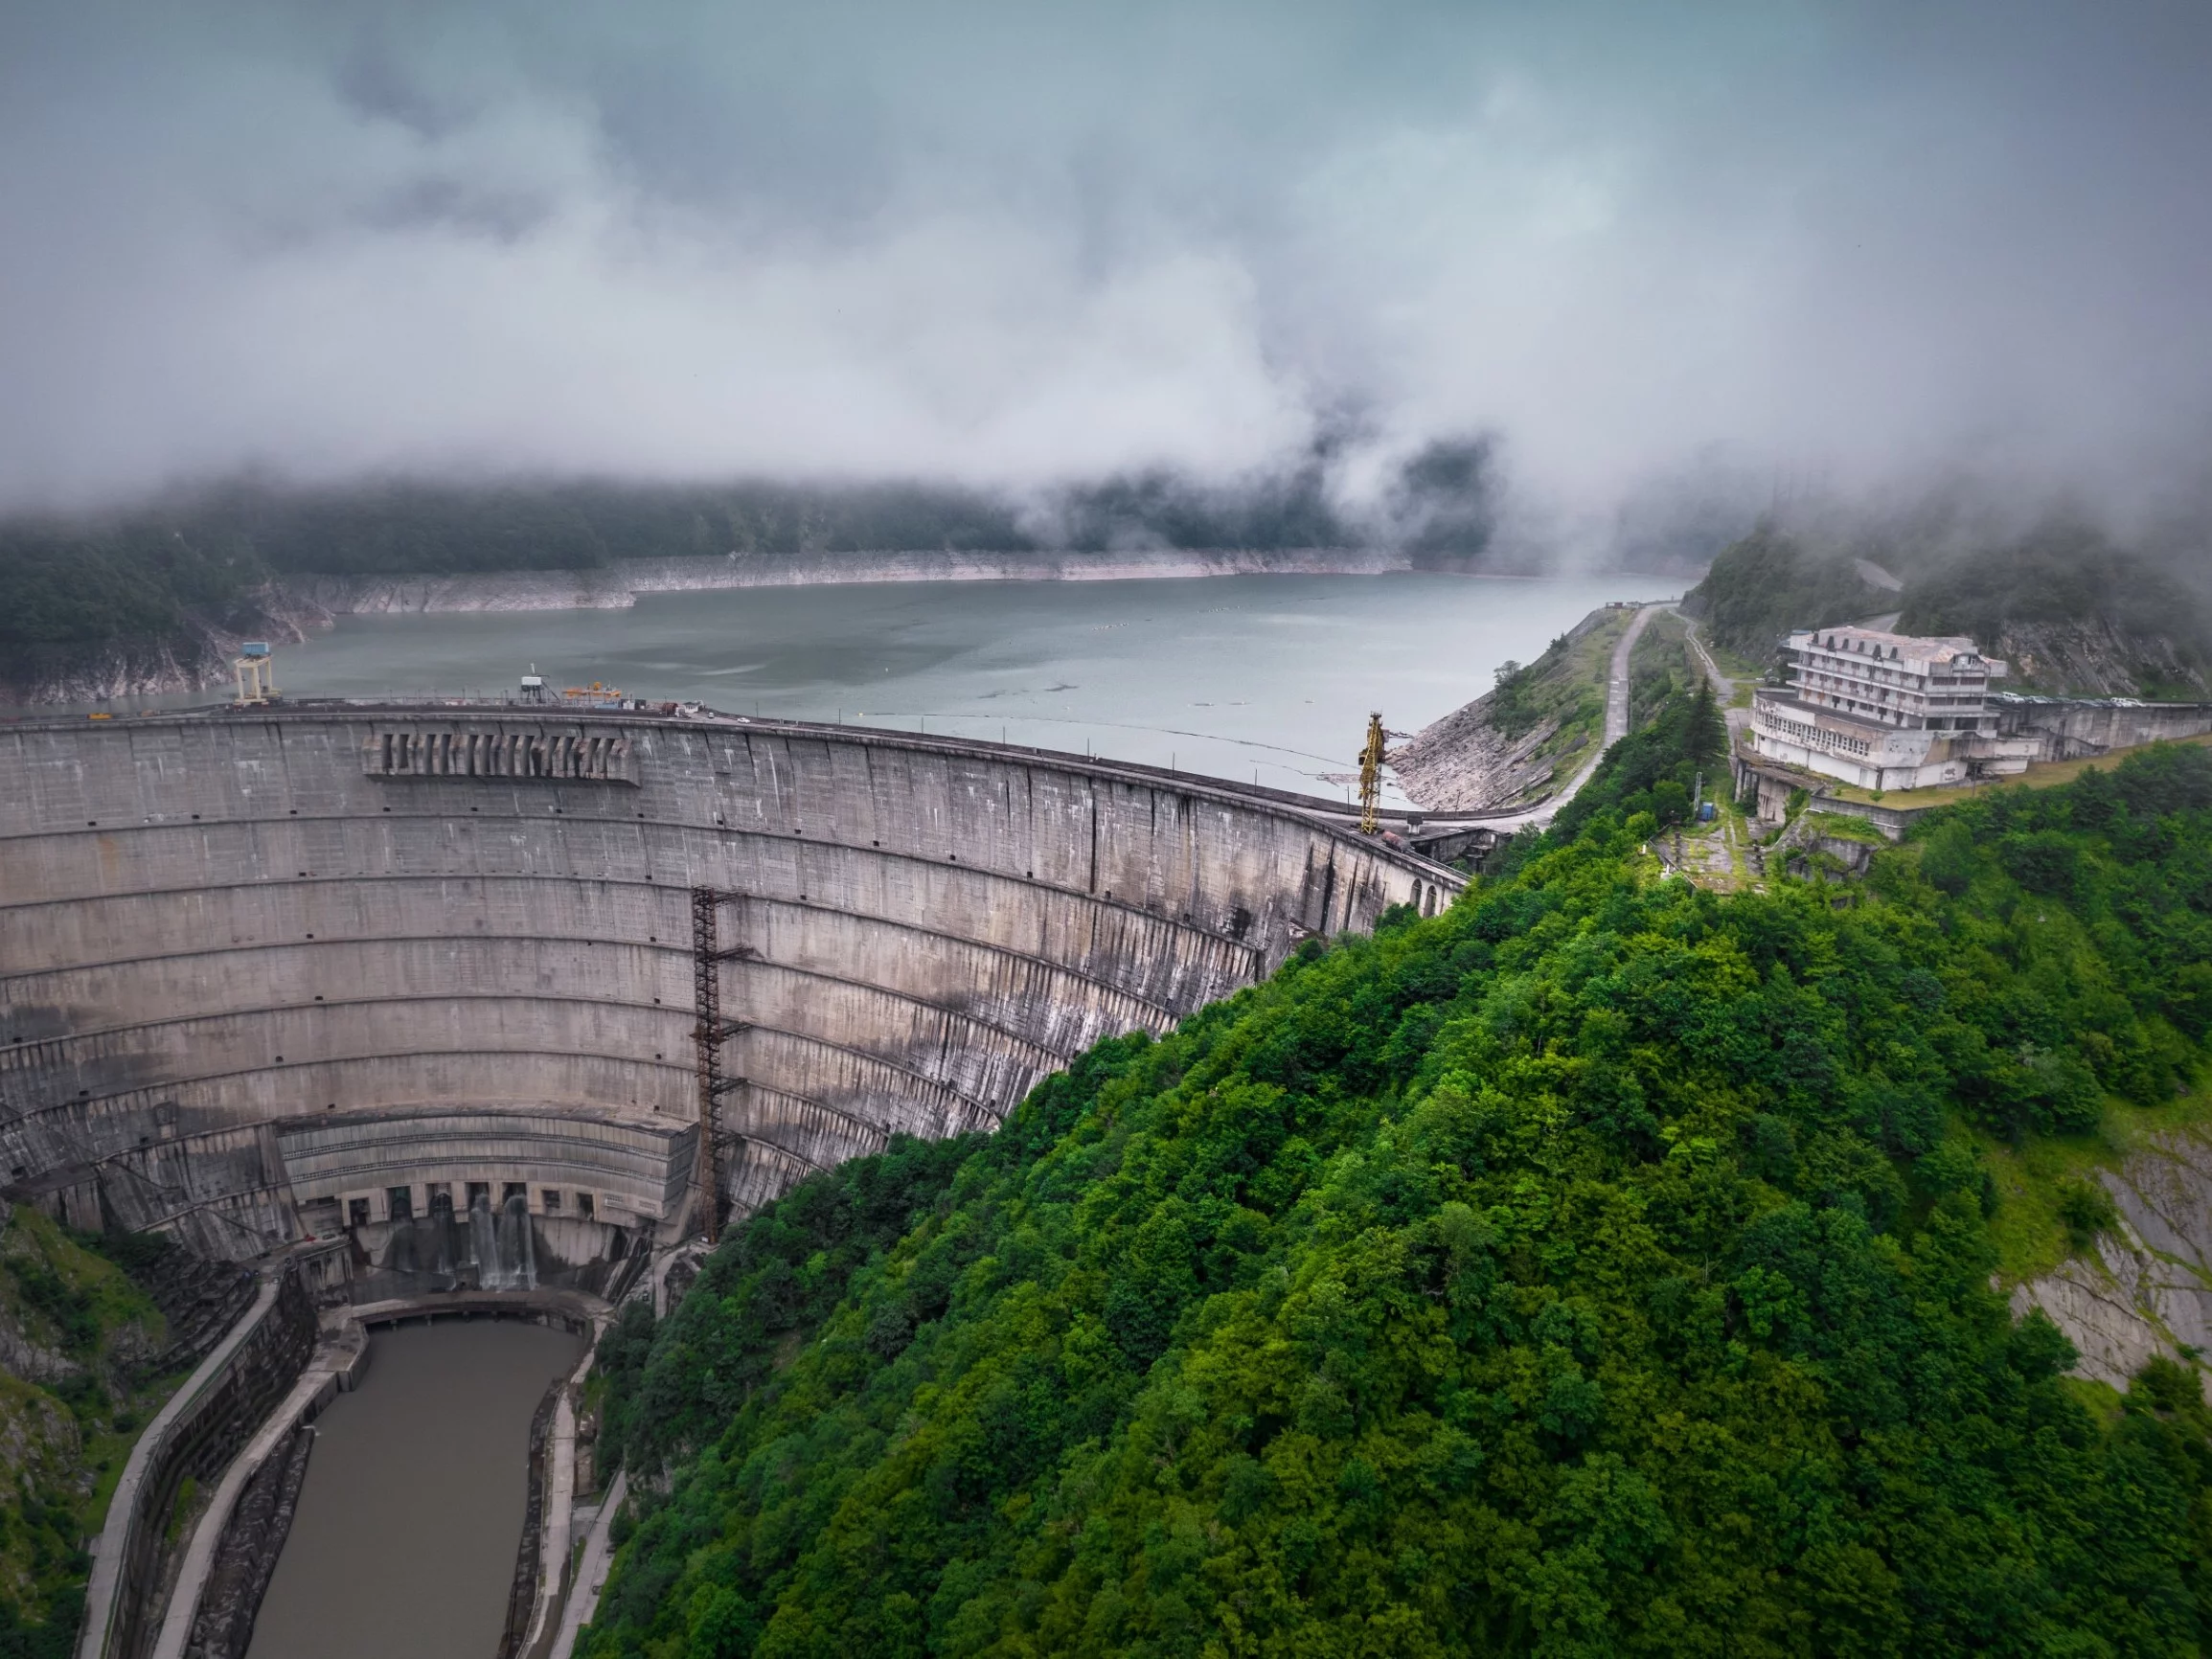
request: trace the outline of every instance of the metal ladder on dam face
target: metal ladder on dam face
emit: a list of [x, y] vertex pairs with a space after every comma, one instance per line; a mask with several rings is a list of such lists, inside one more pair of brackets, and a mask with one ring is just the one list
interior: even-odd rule
[[719, 918], [723, 906], [740, 900], [743, 896], [705, 885], [691, 888], [695, 996], [695, 1048], [698, 1116], [698, 1134], [696, 1177], [705, 1239], [710, 1248], [718, 1240], [720, 1201], [716, 1123], [718, 1100], [745, 1084], [743, 1077], [724, 1077], [722, 1066], [722, 1045], [748, 1028], [748, 1021], [726, 1019], [721, 1011], [719, 966], [725, 961], [759, 960], [759, 952], [746, 945], [724, 947], [719, 943]]

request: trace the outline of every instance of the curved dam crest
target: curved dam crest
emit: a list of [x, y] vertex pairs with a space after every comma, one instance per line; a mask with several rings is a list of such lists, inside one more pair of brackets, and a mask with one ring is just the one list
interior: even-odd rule
[[472, 1212], [528, 1212], [537, 1272], [594, 1287], [609, 1262], [693, 1226], [696, 1124], [691, 888], [720, 889], [725, 1095], [716, 1116], [722, 1204], [740, 1212], [897, 1132], [937, 1137], [992, 1125], [1041, 1079], [1105, 1035], [1156, 1031], [1272, 970], [1302, 937], [1367, 927], [1392, 903], [1432, 911], [1461, 883], [1455, 873], [1353, 830], [1330, 804], [1043, 751], [678, 710], [400, 703], [312, 704], [0, 729], [0, 1159], [11, 1183], [75, 1170], [116, 1223], [173, 1232], [202, 1251], [243, 1258], [298, 1238], [351, 1235], [361, 1269], [456, 1273]]

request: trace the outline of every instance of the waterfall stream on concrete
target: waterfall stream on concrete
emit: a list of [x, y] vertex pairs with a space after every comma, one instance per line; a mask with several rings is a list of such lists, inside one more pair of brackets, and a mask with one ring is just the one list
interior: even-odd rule
[[469, 1210], [470, 1241], [480, 1289], [529, 1289], [536, 1286], [534, 1235], [524, 1194], [514, 1193], [505, 1198], [495, 1215], [486, 1194], [473, 1196]]
[[525, 1511], [529, 1421], [550, 1383], [582, 1356], [578, 1337], [522, 1322], [479, 1320], [376, 1331], [369, 1367], [360, 1389], [338, 1398], [321, 1418], [298, 1512], [257, 1623], [247, 1659], [490, 1659], [499, 1644]]

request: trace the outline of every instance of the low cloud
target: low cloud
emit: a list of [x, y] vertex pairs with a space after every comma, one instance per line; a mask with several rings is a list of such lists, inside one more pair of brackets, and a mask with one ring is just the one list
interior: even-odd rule
[[369, 472], [928, 478], [1039, 495], [1071, 481], [1166, 472], [1224, 487], [1320, 465], [1333, 500], [1420, 534], [1473, 534], [1403, 491], [1477, 455], [1491, 481], [1479, 531], [1569, 550], [1615, 550], [1783, 491], [1913, 488], [1960, 469], [2003, 486], [2146, 504], [2196, 487], [2212, 420], [2212, 223], [2201, 190], [2212, 154], [2212, 13], [2150, 4], [2098, 10], [1718, 5], [1662, 15], [1646, 7], [928, 6], [556, 8], [486, 0], [443, 7], [21, 3], [0, 28], [0, 506], [77, 506], [241, 469], [320, 483]]

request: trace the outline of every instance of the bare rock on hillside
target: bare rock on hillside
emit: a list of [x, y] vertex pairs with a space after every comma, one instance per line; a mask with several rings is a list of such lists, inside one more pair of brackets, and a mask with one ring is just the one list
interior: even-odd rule
[[2203, 665], [2173, 639], [2122, 628], [2107, 619], [2094, 617], [2070, 623], [2006, 623], [1995, 643], [1995, 653], [2010, 664], [2015, 677], [2008, 688], [2097, 696], [2132, 696], [2184, 699], [2210, 692]]
[[1544, 788], [1554, 777], [1555, 765], [1539, 753], [1560, 729], [1557, 718], [1542, 720], [1516, 739], [1507, 739], [1490, 723], [1491, 695], [1487, 694], [1430, 724], [1391, 754], [1391, 765], [1402, 789], [1410, 800], [1429, 810], [1477, 810], [1522, 802]]
[[2098, 1236], [2096, 1259], [2072, 1259], [2052, 1273], [2015, 1288], [2012, 1299], [2015, 1315], [2041, 1307], [2081, 1353], [2075, 1374], [2125, 1390], [2132, 1376], [2155, 1354], [2188, 1358], [2183, 1350], [2212, 1353], [2212, 1145], [2177, 1131], [2128, 1161], [2121, 1170], [2100, 1175], [2119, 1213], [2119, 1228]]

